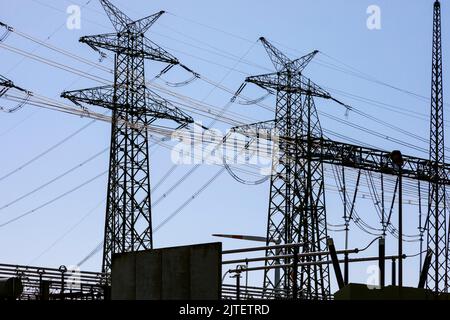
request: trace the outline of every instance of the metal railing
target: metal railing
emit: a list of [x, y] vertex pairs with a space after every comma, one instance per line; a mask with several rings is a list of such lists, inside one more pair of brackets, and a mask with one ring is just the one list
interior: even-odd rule
[[26, 266], [6, 264], [0, 264], [0, 278], [10, 278], [14, 277], [18, 278], [22, 281], [23, 291], [19, 298], [22, 300], [102, 300], [109, 297], [109, 276], [102, 273], [74, 270], [67, 269], [64, 265], [58, 268], [47, 268], [31, 266]]

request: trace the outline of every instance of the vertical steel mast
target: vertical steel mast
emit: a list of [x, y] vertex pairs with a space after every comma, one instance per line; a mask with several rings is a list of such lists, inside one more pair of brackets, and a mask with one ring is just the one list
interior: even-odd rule
[[151, 249], [153, 244], [152, 229], [150, 187], [150, 167], [147, 130], [147, 126], [159, 118], [169, 119], [181, 124], [192, 123], [192, 119], [160, 97], [146, 87], [144, 68], [144, 60], [149, 59], [174, 65], [179, 64], [178, 60], [143, 35], [164, 12], [160, 12], [136, 21], [132, 20], [107, 0], [99, 0], [117, 32], [83, 37], [79, 40], [97, 50], [104, 49], [115, 52], [114, 85], [66, 92], [61, 95], [77, 104], [84, 103], [99, 106], [112, 110], [112, 120], [109, 176], [105, 228], [102, 271], [110, 272], [112, 254], [147, 249]]
[[427, 239], [428, 247], [434, 251], [433, 259], [428, 276], [427, 287], [437, 293], [446, 291], [448, 282], [447, 278], [448, 262], [446, 214], [446, 186], [438, 181], [445, 176], [444, 166], [445, 162], [444, 151], [445, 147], [444, 142], [444, 120], [443, 87], [442, 52], [441, 33], [441, 9], [440, 2], [437, 0], [434, 3], [433, 26], [432, 65], [431, 115], [430, 124], [430, 160], [433, 161], [432, 176], [432, 181], [429, 186], [428, 238]]

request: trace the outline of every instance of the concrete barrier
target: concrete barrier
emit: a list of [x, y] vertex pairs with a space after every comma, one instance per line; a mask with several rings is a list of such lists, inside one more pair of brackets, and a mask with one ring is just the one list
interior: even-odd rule
[[112, 279], [111, 294], [112, 300], [187, 300], [191, 299], [218, 300], [221, 296], [221, 257], [222, 247], [221, 243], [210, 243], [196, 245], [148, 250], [131, 253], [117, 254], [113, 256], [111, 277]]

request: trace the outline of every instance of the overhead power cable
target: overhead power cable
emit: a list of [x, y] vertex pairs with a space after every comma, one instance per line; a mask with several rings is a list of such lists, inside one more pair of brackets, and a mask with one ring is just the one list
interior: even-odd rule
[[[380, 124], [387, 126], [391, 127], [390, 128], [405, 134], [409, 133], [405, 130], [399, 130], [399, 128], [392, 125], [390, 125], [386, 122], [378, 119], [378, 120], [374, 117], [362, 112], [362, 111], [358, 110], [355, 108], [351, 108], [351, 109], [359, 114], [371, 119], [371, 120], [376, 121]], [[215, 85], [221, 89], [223, 89], [231, 93], [232, 91], [233, 90], [228, 90], [222, 86], [218, 86], [212, 82], [199, 75], [198, 74], [199, 78], [202, 78], [213, 85]], [[63, 53], [65, 52], [64, 50], [54, 47], [54, 50], [58, 50]], [[71, 54], [71, 56], [80, 59], [87, 60], [85, 59], [80, 57], [74, 56], [76, 55]], [[172, 94], [169, 92], [165, 89], [159, 88], [157, 89], [161, 89], [166, 93]], [[414, 138], [417, 138], [417, 135], [411, 134]], [[62, 69], [66, 70], [65, 67], [60, 65], [59, 67], [64, 68]], [[98, 80], [96, 81], [106, 81], [105, 79], [101, 80], [102, 79]], [[93, 66], [97, 66], [97, 64], [93, 63], [92, 64]], [[110, 71], [112, 70], [106, 69]], [[256, 102], [258, 101], [253, 101]]]
[[[155, 233], [165, 226], [168, 222], [174, 218], [194, 200], [212, 184], [219, 176], [225, 172], [225, 168], [221, 168], [218, 172], [203, 185], [195, 192], [179, 207], [164, 219], [157, 227], [153, 229], [153, 233]], [[90, 259], [103, 249], [103, 242], [102, 240], [95, 248], [89, 252], [90, 253], [78, 262], [77, 266], [81, 266]]]
[[43, 157], [59, 147], [79, 134], [88, 128], [95, 123], [95, 120], [92, 120], [79, 129], [64, 138], [58, 142], [29, 160], [13, 170], [7, 173], [0, 177], [0, 182], [3, 181], [14, 174], [22, 170], [39, 159]]
[[41, 209], [67, 196], [84, 187], [98, 179], [108, 173], [108, 170], [106, 170], [77, 186], [67, 191], [48, 201], [28, 211], [2, 223], [0, 223], [0, 228], [2, 228], [24, 218], [25, 217], [35, 213]]
[[108, 147], [95, 154], [84, 161], [75, 166], [50, 180], [36, 188], [30, 191], [15, 199], [0, 207], [0, 211], [5, 209], [30, 196], [50, 185], [82, 167], [100, 156], [110, 149]]
[[50, 251], [52, 249], [59, 243], [64, 239], [83, 222], [101, 206], [106, 201], [106, 197], [105, 197], [99, 202], [90, 210], [84, 215], [72, 226], [60, 236], [56, 239], [46, 248], [42, 251], [29, 262], [28, 265], [32, 265], [33, 264], [44, 255]]

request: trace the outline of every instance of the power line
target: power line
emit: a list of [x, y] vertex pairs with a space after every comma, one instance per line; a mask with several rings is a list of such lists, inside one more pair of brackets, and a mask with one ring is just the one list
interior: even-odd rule
[[106, 201], [106, 197], [105, 197], [97, 204], [84, 215], [72, 226], [65, 232], [54, 241], [46, 248], [42, 251], [36, 256], [27, 264], [32, 264], [43, 256], [56, 246], [59, 243], [64, 239], [84, 221], [93, 213]]
[[90, 157], [84, 161], [75, 166], [59, 175], [53, 178], [45, 183], [34, 189], [15, 199], [0, 207], [0, 211], [5, 209], [39, 191], [68, 175], [74, 172], [82, 167], [86, 164], [97, 158], [104, 153], [109, 150], [109, 147], [108, 147]]
[[[393, 128], [393, 125], [390, 125], [386, 122], [378, 119], [378, 123], [382, 123], [384, 125], [390, 126], [390, 128]], [[63, 50], [59, 49], [53, 46], [52, 46], [54, 50], [56, 50], [64, 54], [66, 54], [68, 53]], [[353, 108], [351, 109], [360, 114], [362, 114], [363, 113], [355, 108]], [[222, 89], [224, 89], [223, 86], [219, 86], [214, 84], [213, 83], [211, 84], [215, 85], [215, 88], [218, 87]], [[406, 130], [400, 131], [397, 126], [396, 131], [399, 131], [403, 133], [407, 132]], [[70, 56], [78, 59], [78, 57], [74, 55], [69, 53]], [[166, 94], [168, 90], [167, 89], [157, 88], [163, 90]], [[371, 116], [370, 119], [376, 121], [377, 121], [375, 117]], [[93, 67], [97, 67], [99, 65], [97, 64], [93, 64], [92, 63]], [[87, 59], [81, 58], [79, 58], [83, 60], [80, 61], [83, 61]], [[225, 90], [228, 92], [233, 92], [230, 90]], [[112, 71], [110, 70], [106, 68], [107, 71]], [[369, 115], [365, 114], [366, 117], [369, 117], [367, 116]], [[413, 134], [410, 135], [413, 136]], [[65, 67], [64, 68], [66, 71]]]
[[2, 182], [3, 181], [9, 177], [25, 168], [39, 159], [48, 154], [76, 136], [88, 128], [93, 124], [97, 121], [96, 120], [92, 120], [82, 127], [66, 137], [50, 147], [31, 159], [21, 165], [15, 169], [7, 173], [0, 177], [0, 182]]
[[225, 168], [221, 168], [218, 172], [203, 185], [194, 193], [179, 207], [161, 222], [154, 230], [154, 232], [158, 231], [160, 229], [165, 225], [171, 220], [177, 216], [181, 211], [195, 199], [213, 183], [219, 176], [225, 172]]
[[[219, 176], [225, 172], [225, 168], [221, 168], [218, 172], [203, 185], [195, 192], [179, 207], [174, 211], [159, 224], [153, 231], [155, 233], [167, 224], [171, 220], [175, 217], [184, 209], [195, 199], [213, 183]], [[81, 266], [87, 261], [100, 251], [103, 247], [103, 240], [95, 248], [89, 252], [89, 254], [82, 259], [77, 265]]]
[[48, 201], [16, 217], [6, 221], [6, 222], [0, 224], [0, 228], [2, 228], [24, 218], [25, 217], [37, 212], [38, 211], [43, 208], [67, 196], [84, 187], [108, 173], [108, 170], [106, 170], [77, 186], [67, 191]]

